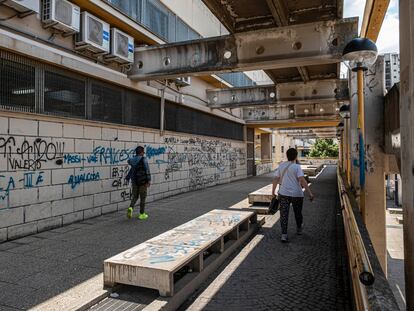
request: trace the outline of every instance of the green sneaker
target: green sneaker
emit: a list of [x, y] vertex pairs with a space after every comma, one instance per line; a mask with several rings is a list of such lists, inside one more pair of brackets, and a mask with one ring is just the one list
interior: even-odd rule
[[139, 213], [138, 219], [143, 220], [145, 220], [149, 217], [148, 214], [144, 213], [140, 214]]
[[129, 207], [127, 211], [127, 218], [130, 219], [132, 218], [133, 208], [131, 207]]

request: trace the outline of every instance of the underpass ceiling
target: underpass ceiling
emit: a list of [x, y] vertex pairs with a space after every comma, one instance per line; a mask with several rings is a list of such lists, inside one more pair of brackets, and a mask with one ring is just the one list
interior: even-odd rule
[[[333, 20], [342, 18], [343, 14], [343, 0], [235, 0], [202, 0], [231, 33], [291, 25], [309, 23], [319, 21]], [[266, 72], [272, 80], [276, 83], [295, 81], [301, 81], [318, 80], [328, 78], [339, 78], [340, 70], [339, 64], [326, 64], [303, 67], [297, 67], [268, 70]]]

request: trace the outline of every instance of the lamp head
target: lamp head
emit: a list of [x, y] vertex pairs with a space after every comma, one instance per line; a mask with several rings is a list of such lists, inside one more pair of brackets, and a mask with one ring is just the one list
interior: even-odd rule
[[342, 105], [339, 110], [339, 114], [343, 119], [347, 119], [350, 118], [350, 106], [348, 105]]
[[378, 54], [378, 50], [374, 42], [369, 39], [365, 38], [355, 38], [349, 42], [344, 49], [343, 54], [343, 60], [350, 63], [349, 64], [353, 71], [361, 70], [367, 70], [368, 67], [373, 65], [377, 58]]

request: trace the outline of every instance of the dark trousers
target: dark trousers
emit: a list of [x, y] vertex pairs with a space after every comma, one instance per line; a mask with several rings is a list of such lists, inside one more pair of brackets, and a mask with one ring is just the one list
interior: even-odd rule
[[303, 221], [302, 211], [303, 203], [303, 197], [291, 197], [287, 196], [279, 195], [280, 213], [280, 220], [282, 232], [282, 234], [287, 234], [289, 214], [290, 204], [293, 206], [296, 223], [298, 228], [302, 225]]
[[145, 211], [145, 202], [147, 195], [147, 186], [145, 185], [134, 185], [133, 183], [132, 188], [132, 195], [130, 207], [134, 207], [139, 197], [140, 199], [140, 214], [144, 213]]

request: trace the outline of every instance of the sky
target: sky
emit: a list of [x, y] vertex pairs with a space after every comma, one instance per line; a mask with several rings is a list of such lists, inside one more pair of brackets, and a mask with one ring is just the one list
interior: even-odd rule
[[[399, 53], [399, 15], [398, 0], [391, 0], [389, 7], [376, 44], [380, 53], [396, 52]], [[366, 0], [344, 0], [344, 17], [352, 17], [359, 16], [359, 27], [361, 26], [365, 4]]]

